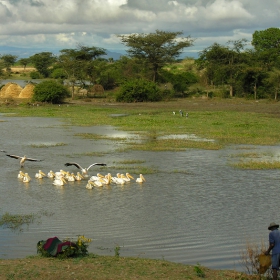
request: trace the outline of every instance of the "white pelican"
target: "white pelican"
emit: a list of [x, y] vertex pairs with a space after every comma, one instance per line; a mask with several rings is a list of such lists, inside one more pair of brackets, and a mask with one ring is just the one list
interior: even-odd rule
[[139, 178], [136, 179], [136, 182], [141, 183], [145, 182], [146, 181], [143, 175], [141, 173], [139, 177]]
[[25, 173], [24, 177], [23, 178], [23, 182], [25, 183], [29, 183], [31, 181], [31, 177], [27, 174], [29, 173]]
[[17, 178], [22, 180], [24, 178], [25, 174], [24, 172], [20, 170], [18, 174]]
[[97, 181], [101, 179], [99, 178], [104, 178], [104, 176], [102, 174], [98, 173], [97, 173], [96, 177], [95, 175], [91, 176], [89, 180], [93, 181]]
[[20, 167], [22, 168], [24, 165], [25, 161], [43, 161], [39, 159], [28, 158], [25, 154], [23, 157], [15, 155], [6, 154], [6, 156], [8, 156], [12, 158], [19, 159], [20, 159]]
[[88, 182], [86, 186], [86, 189], [93, 189], [94, 187], [93, 181], [88, 180]]
[[67, 179], [69, 182], [73, 182], [76, 181], [76, 177], [74, 173], [70, 173], [67, 177]]
[[46, 176], [46, 174], [40, 170], [39, 169], [38, 173], [35, 174], [35, 178], [40, 179], [41, 179]]
[[113, 183], [122, 185], [126, 183], [126, 181], [122, 178], [120, 172], [119, 174], [118, 172], [116, 177], [112, 177], [111, 179]]
[[104, 163], [94, 163], [87, 167], [88, 168], [83, 168], [82, 166], [77, 163], [73, 162], [68, 162], [70, 163], [65, 163], [65, 166], [70, 166], [74, 165], [75, 166], [81, 170], [83, 176], [87, 176], [87, 173], [88, 171], [91, 167], [96, 165], [101, 166], [106, 166], [106, 164]]
[[60, 186], [62, 186], [66, 184], [67, 183], [64, 177], [63, 176], [62, 174], [59, 178], [55, 178], [53, 182], [53, 185]]
[[55, 178], [59, 179], [61, 176], [66, 177], [64, 176], [68, 173], [67, 172], [61, 169], [60, 171], [56, 172], [55, 173]]
[[106, 185], [110, 185], [110, 184], [112, 181], [112, 177], [110, 173], [109, 173], [102, 178], [102, 182]]
[[126, 182], [130, 182], [132, 178], [134, 181], [134, 178], [128, 173], [124, 174], [126, 175], [122, 174], [121, 173], [121, 178], [123, 178]]
[[85, 178], [79, 173], [81, 172], [77, 172], [76, 177], [75, 175], [75, 179], [78, 181], [80, 181]]
[[55, 177], [55, 173], [51, 170], [50, 170], [47, 175], [48, 178], [54, 178]]

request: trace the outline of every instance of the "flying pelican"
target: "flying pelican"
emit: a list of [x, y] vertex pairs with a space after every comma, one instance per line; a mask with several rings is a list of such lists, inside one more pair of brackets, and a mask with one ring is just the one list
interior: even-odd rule
[[145, 182], [146, 181], [143, 175], [141, 173], [139, 177], [139, 178], [136, 179], [136, 182], [141, 183]]
[[81, 170], [83, 176], [87, 177], [87, 173], [89, 169], [93, 166], [97, 165], [102, 166], [106, 166], [106, 164], [104, 163], [94, 163], [89, 166], [90, 167], [84, 168], [80, 165], [78, 163], [72, 162], [68, 162], [70, 163], [65, 163], [65, 166], [70, 166], [74, 165], [75, 166]]
[[23, 182], [25, 183], [29, 183], [31, 181], [31, 177], [27, 174], [29, 173], [25, 173], [24, 177], [23, 178]]
[[22, 168], [24, 165], [25, 161], [43, 161], [38, 159], [28, 158], [25, 154], [23, 157], [15, 155], [6, 154], [6, 156], [12, 157], [10, 158], [20, 159], [20, 167]]
[[41, 179], [46, 176], [46, 174], [40, 170], [39, 169], [38, 173], [35, 174], [35, 178], [40, 179]]

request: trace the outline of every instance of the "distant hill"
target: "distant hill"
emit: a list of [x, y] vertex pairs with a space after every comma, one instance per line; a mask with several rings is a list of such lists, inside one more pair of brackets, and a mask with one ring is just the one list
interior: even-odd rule
[[[0, 46], [0, 55], [9, 54], [18, 56], [19, 60], [21, 58], [27, 58], [37, 53], [46, 52], [50, 52], [54, 54], [55, 55], [59, 55], [61, 49], [53, 49], [33, 48], [24, 48], [18, 47], [4, 46]], [[122, 53], [114, 51], [106, 50], [107, 54], [107, 55], [103, 57], [108, 58], [114, 58], [112, 59], [117, 60], [123, 55], [125, 55], [125, 51]]]

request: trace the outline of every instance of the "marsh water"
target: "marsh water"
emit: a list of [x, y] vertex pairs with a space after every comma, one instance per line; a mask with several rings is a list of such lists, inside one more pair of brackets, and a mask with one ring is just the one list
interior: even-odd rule
[[[243, 170], [232, 167], [231, 163], [238, 158], [237, 154], [249, 152], [269, 154], [278, 159], [280, 154], [280, 146], [234, 146], [219, 150], [209, 150], [187, 149], [181, 152], [162, 152], [130, 151], [121, 149], [127, 143], [119, 139], [134, 136], [110, 126], [94, 127], [79, 127], [71, 126], [59, 119], [41, 118], [20, 118], [15, 115], [0, 114], [1, 139], [0, 149], [20, 156], [24, 155], [44, 160], [40, 162], [27, 162], [22, 170], [31, 176], [32, 182], [25, 184], [18, 180], [19, 161], [0, 153], [0, 214], [38, 214], [40, 217], [27, 227], [23, 227], [22, 231], [14, 231], [5, 227], [0, 227], [0, 259], [19, 258], [36, 254], [36, 242], [55, 236], [61, 239], [72, 238], [82, 235], [93, 239], [88, 251], [101, 255], [114, 255], [114, 249], [120, 245], [120, 256], [141, 257], [166, 260], [186, 264], [198, 264], [217, 269], [231, 269], [244, 270], [240, 263], [240, 255], [247, 241], [259, 243], [268, 239], [267, 225], [272, 221], [280, 222], [278, 202], [279, 186], [279, 170]], [[64, 170], [76, 173], [78, 169], [74, 166], [65, 168], [64, 163], [74, 161], [86, 167], [95, 162], [107, 163], [106, 167], [93, 166], [90, 170], [90, 174], [123, 173], [132, 166], [154, 171], [144, 175], [146, 182], [142, 184], [133, 181], [123, 186], [113, 185], [109, 188], [86, 189], [86, 180], [78, 182], [68, 182], [64, 187], [55, 187], [49, 178], [35, 179], [35, 174], [40, 169], [44, 172]], [[110, 136], [117, 139], [99, 140], [78, 138], [77, 133], [91, 133]], [[130, 173], [136, 178], [140, 174]]]

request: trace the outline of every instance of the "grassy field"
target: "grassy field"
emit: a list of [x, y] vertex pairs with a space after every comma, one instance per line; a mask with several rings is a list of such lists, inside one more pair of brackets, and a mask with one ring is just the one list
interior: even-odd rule
[[[199, 149], [220, 149], [233, 144], [245, 145], [249, 144], [266, 145], [279, 145], [280, 117], [280, 103], [264, 100], [259, 102], [237, 99], [226, 99], [222, 100], [212, 99], [180, 99], [167, 102], [151, 103], [134, 103], [130, 104], [116, 103], [107, 99], [90, 99], [92, 100], [75, 101], [69, 100], [64, 105], [31, 104], [26, 101], [0, 100], [0, 113], [8, 113], [12, 116], [33, 117], [50, 117], [61, 118], [65, 120], [65, 125], [78, 125], [82, 126], [101, 125], [112, 125], [122, 130], [131, 131], [138, 134], [146, 141], [131, 143], [128, 149], [159, 151], [169, 150], [176, 151], [192, 148]], [[9, 260], [0, 260], [0, 279], [152, 279], [199, 279], [203, 278], [216, 280], [235, 279], [259, 279], [234, 271], [212, 270], [199, 265], [193, 266], [173, 263], [162, 260], [154, 260], [139, 258], [130, 258], [90, 255], [89, 257], [83, 258], [62, 260], [53, 258], [48, 259], [35, 256], [23, 259]], [[240, 168], [280, 168], [279, 161], [269, 163], [260, 161], [261, 156], [256, 152], [240, 154]], [[209, 139], [214, 141], [192, 141], [184, 139], [162, 139], [158, 136], [175, 135], [186, 135], [193, 134], [200, 138]], [[179, 110], [188, 113], [188, 117], [179, 115]], [[242, 166], [242, 159], [248, 159], [248, 163]], [[81, 135], [78, 137], [96, 137], [93, 135]]]

